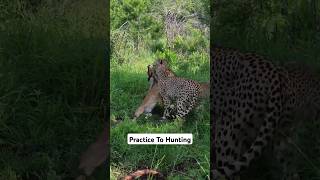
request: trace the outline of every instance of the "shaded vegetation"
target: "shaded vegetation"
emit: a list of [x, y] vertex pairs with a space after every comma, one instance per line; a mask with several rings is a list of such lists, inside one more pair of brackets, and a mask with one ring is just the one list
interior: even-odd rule
[[[320, 72], [320, 40], [320, 21], [319, 17], [320, 13], [320, 2], [316, 0], [305, 1], [301, 0], [285, 0], [281, 1], [273, 0], [256, 1], [248, 0], [234, 0], [228, 1], [219, 0], [215, 1], [211, 1], [212, 14], [211, 19], [211, 32], [210, 30], [211, 43], [215, 43], [220, 45], [239, 49], [243, 51], [255, 52], [265, 56], [276, 64], [286, 64], [292, 61], [296, 61], [300, 63], [306, 64], [316, 71]], [[313, 117], [308, 116], [308, 109], [304, 109], [305, 114], [297, 117], [303, 120], [303, 124], [299, 127], [295, 133], [292, 146], [290, 147], [295, 153], [295, 158], [294, 162], [298, 167], [302, 179], [319, 179], [320, 175], [320, 167], [319, 150], [320, 144], [319, 121]], [[244, 179], [282, 179], [279, 176], [279, 165], [272, 154], [265, 153], [265, 156], [256, 161], [243, 176]], [[314, 124], [312, 120], [316, 120]]]
[[[99, 117], [100, 105], [103, 93], [104, 65], [106, 40], [106, 17], [104, 4], [99, 1], [84, 0], [76, 1], [37, 1], [5, 0], [0, 2], [0, 115], [0, 179], [69, 179], [75, 177], [80, 154], [95, 138], [103, 128], [103, 118]], [[105, 177], [105, 169], [98, 176]]]

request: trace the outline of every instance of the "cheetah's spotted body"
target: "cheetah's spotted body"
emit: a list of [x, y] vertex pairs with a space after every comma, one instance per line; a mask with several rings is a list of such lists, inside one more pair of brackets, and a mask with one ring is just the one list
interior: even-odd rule
[[252, 160], [261, 153], [262, 149], [271, 137], [274, 129], [280, 118], [280, 113], [282, 109], [281, 98], [281, 94], [280, 75], [275, 67], [269, 62], [260, 57], [253, 54], [242, 54], [236, 51], [228, 49], [215, 48], [212, 55], [212, 66], [211, 79], [213, 111], [211, 115], [216, 119], [216, 140], [215, 144], [216, 148], [216, 157], [217, 169], [213, 176], [225, 175], [230, 178], [234, 173], [239, 172], [242, 168], [247, 167]]
[[249, 165], [254, 158], [260, 155], [263, 149], [276, 135], [283, 128], [288, 128], [288, 123], [293, 124], [292, 119], [287, 117], [294, 110], [302, 106], [311, 101], [319, 108], [319, 100], [311, 97], [318, 97], [320, 93], [318, 87], [312, 84], [318, 84], [317, 79], [302, 71], [294, 70], [287, 70], [275, 66], [270, 62], [262, 57], [252, 53], [242, 53], [231, 49], [214, 47], [211, 53], [211, 93], [212, 110], [211, 115], [215, 120], [216, 124], [213, 124], [215, 131], [214, 141], [215, 165], [212, 175], [216, 179], [222, 176], [231, 178]]
[[174, 76], [174, 77], [167, 75], [171, 72], [167, 66], [167, 64], [164, 60], [160, 60], [155, 62], [154, 69], [154, 79], [158, 82], [160, 90], [160, 94], [163, 100], [165, 110], [162, 118], [166, 120], [166, 117], [171, 117], [173, 118], [186, 116], [195, 106], [201, 93], [201, 84], [195, 81], [182, 78]]

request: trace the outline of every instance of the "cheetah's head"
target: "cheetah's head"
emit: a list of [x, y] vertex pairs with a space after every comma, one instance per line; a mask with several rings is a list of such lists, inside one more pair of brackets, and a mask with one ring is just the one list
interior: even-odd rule
[[147, 69], [148, 81], [150, 81], [152, 79], [156, 81], [157, 81], [159, 73], [163, 74], [166, 77], [174, 77], [175, 75], [172, 71], [167, 65], [167, 62], [165, 60], [161, 59], [158, 60], [154, 62], [156, 63], [147, 66], [148, 70]]

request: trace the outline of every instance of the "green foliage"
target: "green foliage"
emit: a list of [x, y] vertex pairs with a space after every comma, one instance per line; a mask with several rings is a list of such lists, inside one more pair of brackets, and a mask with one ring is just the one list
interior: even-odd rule
[[156, 53], [159, 51], [160, 52], [164, 52], [166, 49], [166, 41], [163, 37], [162, 39], [152, 40], [150, 40], [148, 44], [150, 48], [151, 52]]
[[214, 8], [214, 15], [212, 19], [212, 29], [213, 37], [215, 36], [221, 38], [221, 36], [231, 39], [232, 36], [235, 39], [249, 41], [249, 43], [257, 44], [257, 41], [273, 41], [271, 42], [279, 41], [283, 43], [287, 46], [292, 47], [294, 44], [317, 43], [319, 36], [320, 19], [319, 21], [320, 4], [317, 0], [305, 1], [300, 0], [296, 1], [289, 0], [279, 1], [274, 0], [260, 1], [245, 0], [245, 1], [236, 0], [230, 1], [220, 1], [217, 3], [213, 4]]
[[[114, 29], [119, 28], [121, 25], [127, 21], [133, 22], [135, 26], [139, 24], [136, 23], [140, 23], [137, 21], [148, 19], [146, 15], [144, 14], [147, 13], [150, 9], [151, 1], [128, 0], [119, 1], [115, 0], [111, 0], [111, 11], [112, 17], [111, 15], [112, 29]], [[144, 19], [139, 19], [142, 17]]]
[[194, 52], [198, 52], [200, 50], [207, 50], [208, 48], [209, 40], [207, 36], [204, 36], [204, 32], [198, 29], [192, 29], [191, 27], [190, 34], [187, 35], [189, 36], [179, 36], [175, 39], [174, 46], [174, 50], [179, 52], [186, 53], [190, 54]]
[[[130, 0], [124, 1], [111, 1], [112, 27], [111, 35], [112, 59], [113, 63], [123, 64], [124, 63], [133, 62], [135, 58], [134, 55], [141, 53], [149, 52], [158, 53], [157, 51], [162, 53], [170, 48], [169, 42], [167, 41], [165, 20], [167, 11], [177, 13], [177, 18], [182, 18], [192, 16], [190, 19], [186, 19], [185, 25], [181, 29], [182, 33], [174, 39], [174, 47], [177, 46], [174, 50], [184, 54], [188, 51], [190, 52], [208, 48], [209, 46], [208, 38], [207, 34], [209, 25], [208, 22], [208, 7], [202, 2], [193, 0], [172, 2], [174, 1], [159, 1], [161, 0], [142, 2], [144, 1]], [[194, 17], [193, 15], [199, 15]]]
[[[128, 0], [121, 1], [113, 0], [111, 3], [111, 15], [112, 13], [111, 19], [112, 37], [115, 37], [115, 40], [112, 40], [112, 45], [121, 43], [123, 47], [126, 46], [125, 49], [128, 49], [127, 44], [129, 38], [132, 44], [131, 46], [134, 46], [135, 50], [139, 49], [144, 44], [142, 44], [147, 36], [153, 39], [159, 38], [163, 32], [162, 33], [161, 25], [160, 21], [155, 17], [151, 11], [151, 7], [153, 6], [152, 1]], [[111, 48], [118, 50], [118, 46], [115, 45]], [[119, 40], [119, 36], [126, 39]], [[127, 37], [122, 37], [124, 33]]]

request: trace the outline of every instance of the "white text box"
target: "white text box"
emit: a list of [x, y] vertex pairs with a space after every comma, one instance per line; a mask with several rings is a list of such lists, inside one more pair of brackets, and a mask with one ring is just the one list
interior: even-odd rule
[[147, 133], [143, 134], [137, 133], [129, 133], [127, 136], [127, 143], [129, 144], [133, 144], [138, 145], [136, 144], [143, 145], [150, 144], [154, 145], [158, 144], [163, 145], [189, 145], [193, 143], [193, 137], [191, 133], [161, 133], [157, 134]]

